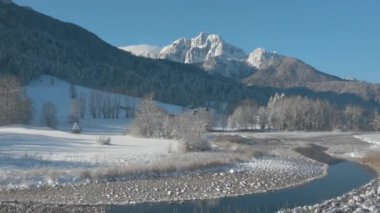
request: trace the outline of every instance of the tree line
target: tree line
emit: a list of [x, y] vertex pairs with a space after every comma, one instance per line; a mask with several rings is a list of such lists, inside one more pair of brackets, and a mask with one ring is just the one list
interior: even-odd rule
[[[216, 109], [220, 123], [224, 127], [239, 129], [274, 129], [292, 131], [329, 131], [338, 129], [344, 131], [380, 131], [380, 114], [377, 108], [364, 107], [360, 105], [354, 105], [348, 104], [344, 106], [331, 104], [329, 101], [301, 96], [287, 96], [277, 93], [271, 97], [266, 105], [261, 105], [250, 99], [244, 100], [228, 114], [222, 114], [220, 109]], [[123, 113], [127, 117], [135, 115], [136, 119], [132, 130], [141, 135], [152, 137], [162, 137], [188, 140], [193, 137], [200, 141], [203, 134], [213, 123], [213, 113], [207, 108], [201, 108], [194, 110], [187, 110], [179, 115], [173, 115], [158, 107], [153, 100], [153, 95], [142, 99], [138, 108], [124, 106], [128, 100], [123, 100], [126, 96], [115, 94], [111, 95], [93, 90], [87, 97], [84, 93], [78, 93], [72, 84], [69, 89], [72, 100], [71, 108], [68, 118], [69, 122], [74, 123], [84, 118], [87, 112], [93, 119], [112, 119], [121, 118]], [[26, 96], [18, 78], [9, 76], [0, 76], [0, 125], [5, 125], [29, 122], [32, 116], [32, 103]], [[57, 128], [56, 107], [49, 101], [42, 106], [41, 121], [42, 125]], [[209, 102], [209, 106], [216, 108], [226, 108], [228, 104], [222, 105], [217, 102]]]
[[246, 100], [234, 108], [233, 112], [228, 116], [227, 121], [224, 126], [228, 125], [230, 128], [241, 129], [272, 129], [292, 131], [329, 131], [338, 129], [344, 131], [357, 131], [364, 130], [368, 131], [380, 129], [380, 116], [377, 109], [366, 108], [349, 104], [343, 107], [336, 106], [331, 104], [327, 101], [318, 99], [311, 99], [307, 97], [297, 96], [286, 96], [283, 94], [276, 94], [269, 99], [267, 106], [259, 106], [252, 100]]

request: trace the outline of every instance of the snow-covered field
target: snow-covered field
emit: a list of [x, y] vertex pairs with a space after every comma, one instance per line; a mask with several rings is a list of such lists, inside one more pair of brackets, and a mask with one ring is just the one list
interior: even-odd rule
[[[178, 142], [171, 140], [147, 138], [137, 138], [124, 134], [132, 120], [124, 118], [116, 119], [92, 119], [88, 109], [84, 119], [81, 120], [82, 134], [70, 134], [71, 127], [68, 122], [68, 117], [71, 105], [70, 88], [70, 83], [48, 76], [44, 76], [28, 85], [25, 89], [27, 96], [31, 99], [34, 111], [31, 125], [19, 125], [0, 127], [0, 187], [12, 187], [47, 184], [51, 182], [50, 177], [58, 175], [46, 175], [59, 170], [58, 176], [71, 180], [65, 180], [69, 182], [76, 178], [72, 170], [129, 164], [148, 164], [168, 156], [176, 151]], [[53, 103], [57, 109], [58, 129], [54, 130], [40, 126], [40, 117], [42, 105], [47, 102]], [[138, 106], [138, 98], [122, 96], [122, 106]], [[157, 103], [170, 113], [177, 113], [183, 111], [182, 107], [161, 103]], [[77, 95], [90, 96], [92, 89], [76, 86]], [[99, 137], [109, 137], [112, 145], [102, 145], [98, 143]], [[107, 96], [113, 94], [102, 92]]]
[[[0, 128], [0, 143], [1, 153], [18, 158], [28, 156], [37, 158], [42, 160], [63, 161], [67, 161], [91, 163], [112, 163], [116, 162], [143, 161], [151, 160], [160, 156], [168, 155], [168, 151], [171, 146], [175, 146], [176, 141], [160, 139], [138, 138], [127, 135], [111, 135], [111, 145], [102, 145], [97, 143], [99, 136], [90, 134], [76, 134], [60, 131], [34, 127], [14, 126]], [[5, 162], [0, 162], [1, 165]]]
[[[108, 135], [111, 139], [111, 145], [103, 145], [96, 143], [100, 135], [88, 134], [73, 134], [66, 132], [35, 127], [18, 126], [0, 127], [0, 185], [4, 187], [18, 187], [17, 184], [21, 186], [50, 184], [52, 176], [58, 176], [56, 182], [61, 182], [80, 181], [73, 170], [93, 168], [102, 168], [108, 166], [134, 164], [148, 164], [168, 156], [176, 150], [177, 141], [158, 139], [137, 138], [126, 135]], [[46, 170], [48, 173], [56, 171], [55, 175], [51, 175], [41, 176]], [[19, 179], [15, 178], [17, 175]]]

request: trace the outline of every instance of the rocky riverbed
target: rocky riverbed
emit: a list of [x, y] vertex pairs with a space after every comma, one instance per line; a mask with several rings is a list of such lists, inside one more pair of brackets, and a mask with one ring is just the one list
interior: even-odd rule
[[355, 189], [348, 193], [330, 200], [328, 200], [322, 203], [311, 206], [298, 207], [293, 209], [282, 210], [278, 212], [285, 213], [292, 212], [296, 213], [301, 212], [319, 212], [323, 213], [326, 212], [330, 213], [343, 212], [354, 212], [358, 213], [371, 212], [380, 212], [380, 179], [378, 178], [369, 183], [357, 189]]
[[267, 157], [248, 163], [243, 164], [235, 169], [223, 172], [195, 173], [181, 176], [156, 178], [138, 180], [111, 182], [96, 184], [74, 185], [36, 188], [20, 190], [9, 190], [0, 192], [0, 200], [5, 201], [21, 201], [66, 204], [130, 204], [144, 202], [171, 201], [178, 200], [206, 199], [247, 194], [296, 185], [315, 178], [322, 177], [326, 171], [326, 166], [311, 160], [302, 160], [289, 158], [271, 157]]
[[31, 202], [0, 202], [0, 212], [3, 213], [23, 213], [21, 212], [30, 213], [101, 213], [106, 212], [106, 208], [105, 206], [95, 205], [88, 206], [84, 205], [77, 205], [50, 204]]

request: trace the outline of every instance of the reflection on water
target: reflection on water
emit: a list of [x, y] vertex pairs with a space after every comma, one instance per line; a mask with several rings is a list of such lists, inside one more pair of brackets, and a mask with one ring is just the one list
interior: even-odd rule
[[341, 195], [368, 182], [374, 178], [374, 173], [367, 169], [357, 164], [349, 162], [342, 162], [329, 167], [327, 176], [321, 179], [316, 180], [297, 187], [268, 192], [262, 193], [217, 199], [206, 200], [169, 203], [148, 203], [125, 206], [110, 206], [107, 212], [117, 213], [126, 212], [273, 212], [282, 208], [289, 208], [297, 206], [310, 205]]

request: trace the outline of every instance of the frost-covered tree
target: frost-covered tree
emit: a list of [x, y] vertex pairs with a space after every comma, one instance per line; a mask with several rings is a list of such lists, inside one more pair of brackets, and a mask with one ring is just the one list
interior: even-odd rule
[[371, 123], [374, 130], [376, 131], [380, 131], [380, 115], [376, 110], [373, 115], [372, 122], [373, 123]]
[[271, 98], [268, 104], [266, 111], [267, 118], [271, 127], [276, 129], [285, 130], [304, 130], [308, 131], [313, 130], [328, 130], [332, 129], [332, 125], [333, 117], [332, 108], [328, 102], [319, 100], [313, 100], [306, 97], [296, 96], [291, 97], [287, 97], [283, 95], [279, 96], [277, 94]]
[[153, 100], [153, 96], [149, 95], [141, 100], [135, 114], [135, 119], [130, 131], [133, 134], [142, 136], [172, 138], [182, 140], [187, 150], [204, 150], [209, 145], [205, 140], [205, 134], [211, 127], [213, 123], [213, 114], [209, 108], [200, 108], [186, 111], [178, 115], [173, 115], [168, 113], [157, 105]]
[[359, 106], [347, 105], [344, 111], [344, 116], [346, 127], [347, 129], [352, 130], [359, 130], [360, 128], [363, 111], [364, 110], [360, 107]]
[[89, 98], [89, 102], [88, 107], [92, 118], [97, 119], [103, 118], [106, 119], [115, 119], [120, 117], [122, 105], [121, 107], [121, 95], [117, 94], [110, 94], [102, 92], [96, 91], [92, 91]]
[[265, 107], [259, 107], [258, 112], [258, 122], [261, 130], [265, 130], [268, 125], [268, 120], [267, 111]]
[[77, 92], [76, 88], [74, 84], [70, 83], [69, 90], [70, 96], [72, 99], [76, 99], [77, 97]]
[[89, 102], [89, 108], [88, 106], [91, 116], [95, 119], [100, 118], [100, 110], [102, 101], [102, 97], [100, 93], [98, 91], [92, 90], [90, 95]]
[[18, 123], [27, 123], [31, 118], [32, 114], [32, 110], [31, 103], [30, 99], [26, 97], [23, 89], [20, 84], [19, 80], [15, 77], [5, 76], [0, 76], [0, 125], [4, 125]]
[[80, 104], [78, 100], [76, 99], [72, 99], [71, 102], [70, 113], [69, 111], [68, 121], [70, 124], [77, 123], [79, 123], [80, 117]]
[[240, 105], [235, 108], [232, 114], [229, 119], [229, 121], [230, 127], [234, 128], [243, 129], [255, 129], [258, 122], [258, 113], [257, 115], [258, 109], [256, 103], [251, 100], [244, 100]]
[[81, 119], [85, 118], [86, 110], [86, 95], [83, 93], [81, 93], [78, 100], [79, 107], [79, 111], [80, 117]]
[[177, 134], [178, 139], [183, 141], [187, 150], [191, 151], [192, 150], [204, 150], [208, 148], [208, 144], [205, 137], [205, 133], [210, 130], [213, 123], [213, 114], [210, 109], [206, 108], [201, 108], [187, 111], [177, 116], [177, 121], [175, 130]]
[[163, 121], [164, 121], [167, 113], [155, 104], [153, 99], [153, 95], [149, 95], [141, 100], [137, 109], [135, 113], [135, 120], [133, 125], [131, 129], [135, 134], [152, 137], [155, 136], [162, 136], [163, 132], [162, 129], [163, 125]]
[[53, 103], [49, 102], [47, 102], [42, 106], [41, 115], [41, 124], [45, 126], [49, 127], [53, 129], [56, 129], [58, 124], [57, 115], [56, 117], [57, 112], [56, 107]]
[[271, 128], [280, 128], [282, 125], [283, 127], [283, 120], [285, 112], [283, 110], [280, 106], [282, 106], [283, 98], [284, 100], [285, 95], [283, 94], [280, 95], [276, 93], [275, 95], [270, 98], [268, 103], [267, 106], [267, 112], [268, 122]]

